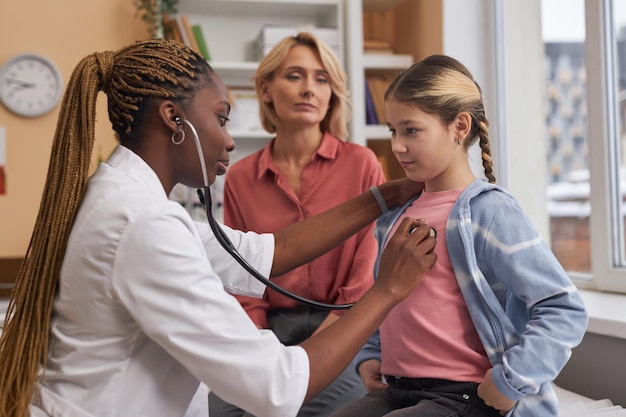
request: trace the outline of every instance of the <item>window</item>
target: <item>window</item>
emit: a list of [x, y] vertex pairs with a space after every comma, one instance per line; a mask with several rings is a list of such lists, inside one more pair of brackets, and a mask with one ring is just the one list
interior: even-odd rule
[[[568, 271], [589, 274], [591, 270], [591, 258], [589, 224], [590, 215], [589, 192], [589, 173], [587, 132], [587, 110], [586, 91], [585, 42], [584, 0], [569, 1], [567, 5], [561, 0], [542, 0], [542, 20], [545, 61], [544, 66], [546, 81], [545, 102], [547, 143], [548, 209], [552, 247], [553, 251]], [[568, 13], [563, 12], [564, 5], [569, 9]]]
[[557, 257], [579, 284], [605, 290], [626, 292], [625, 197], [626, 188], [625, 120], [626, 114], [626, 0], [542, 0], [542, 32], [544, 44], [546, 84], [545, 102], [546, 113], [545, 117], [548, 146], [547, 165], [548, 187], [548, 208], [552, 248]]

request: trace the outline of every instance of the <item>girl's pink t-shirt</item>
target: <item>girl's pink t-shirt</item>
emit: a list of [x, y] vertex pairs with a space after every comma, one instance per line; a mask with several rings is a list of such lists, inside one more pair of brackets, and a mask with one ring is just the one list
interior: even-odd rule
[[[438, 258], [434, 267], [426, 274], [413, 292], [392, 310], [380, 327], [382, 358], [381, 372], [385, 375], [415, 378], [438, 378], [456, 381], [473, 382], [482, 382], [485, 373], [491, 366], [471, 319], [451, 266], [446, 246], [446, 222], [452, 207], [462, 192], [463, 188], [436, 192], [424, 192], [406, 211], [401, 217], [424, 218], [427, 224], [437, 231], [437, 244], [435, 250]], [[393, 235], [399, 220], [391, 231]]]

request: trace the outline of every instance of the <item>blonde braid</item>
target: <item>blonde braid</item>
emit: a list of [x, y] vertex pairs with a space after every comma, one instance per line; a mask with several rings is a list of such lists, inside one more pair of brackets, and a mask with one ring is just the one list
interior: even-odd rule
[[[188, 89], [194, 83], [193, 78], [210, 79], [211, 68], [201, 57], [179, 43], [160, 40], [151, 40], [134, 44], [118, 51], [92, 54], [81, 61], [71, 75], [62, 103], [56, 128], [45, 187], [33, 233], [10, 300], [0, 344], [0, 417], [27, 417], [40, 367], [46, 367], [50, 321], [57, 283], [72, 225], [85, 190], [95, 135], [96, 100], [99, 89], [103, 89], [109, 97], [109, 117], [117, 133], [131, 135], [137, 114], [143, 110], [141, 105], [146, 97], [172, 97], [179, 93], [174, 88]], [[196, 77], [198, 68], [208, 77]]]
[[488, 123], [484, 120], [479, 120], [477, 124], [479, 128], [478, 135], [480, 139], [479, 144], [482, 151], [481, 153], [485, 175], [490, 183], [496, 183], [495, 175], [493, 169], [493, 162], [491, 157], [491, 153], [490, 144], [488, 137]]

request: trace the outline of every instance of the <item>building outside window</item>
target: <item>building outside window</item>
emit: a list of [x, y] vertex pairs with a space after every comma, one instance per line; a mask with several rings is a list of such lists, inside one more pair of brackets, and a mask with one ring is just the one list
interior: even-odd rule
[[626, 99], [626, 0], [542, 0], [542, 30], [545, 58], [545, 116], [547, 141], [546, 172], [548, 180], [548, 209], [552, 249], [565, 268], [580, 285], [613, 291], [626, 292], [626, 260], [624, 199], [626, 182], [626, 158], [624, 154]]

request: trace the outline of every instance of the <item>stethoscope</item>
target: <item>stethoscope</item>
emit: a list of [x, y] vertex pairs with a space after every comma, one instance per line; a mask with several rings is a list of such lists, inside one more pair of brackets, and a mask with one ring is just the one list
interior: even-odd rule
[[237, 250], [223, 230], [217, 223], [212, 214], [212, 206], [210, 188], [202, 149], [198, 135], [195, 128], [192, 123], [185, 119], [184, 122], [190, 129], [193, 135], [201, 165], [203, 177], [203, 189], [198, 189], [197, 191], [200, 201], [204, 206], [205, 211], [208, 222], [216, 238], [222, 247], [248, 272], [255, 278], [271, 289], [287, 297], [306, 305], [320, 309], [333, 310], [345, 310], [352, 307], [355, 303], [343, 304], [328, 304], [308, 299], [295, 294], [288, 291], [271, 281], [248, 263]]

